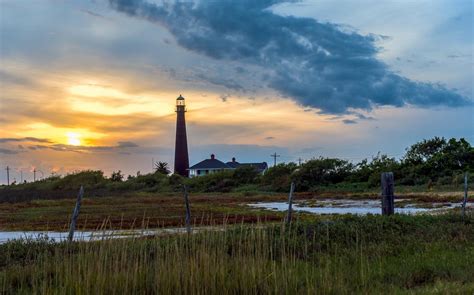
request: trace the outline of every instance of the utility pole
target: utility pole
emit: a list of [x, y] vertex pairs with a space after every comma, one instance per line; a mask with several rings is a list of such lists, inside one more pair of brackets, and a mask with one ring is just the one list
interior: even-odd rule
[[36, 180], [36, 169], [35, 167], [33, 171], [34, 175], [34, 183]]
[[9, 180], [9, 170], [10, 170], [9, 166], [6, 167], [7, 175], [7, 185], [9, 186], [10, 185]]
[[298, 166], [301, 166], [301, 163], [303, 159], [300, 158], [302, 157], [298, 158]]
[[270, 155], [270, 156], [274, 158], [274, 166], [276, 166], [276, 158], [281, 156], [276, 154], [278, 153], [275, 152], [274, 154]]

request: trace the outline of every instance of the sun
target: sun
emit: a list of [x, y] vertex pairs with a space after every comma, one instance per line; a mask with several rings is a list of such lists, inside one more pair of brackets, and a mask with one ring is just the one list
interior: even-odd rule
[[68, 144], [70, 145], [77, 146], [81, 145], [80, 136], [80, 134], [73, 132], [68, 132], [67, 134], [66, 132], [67, 140]]

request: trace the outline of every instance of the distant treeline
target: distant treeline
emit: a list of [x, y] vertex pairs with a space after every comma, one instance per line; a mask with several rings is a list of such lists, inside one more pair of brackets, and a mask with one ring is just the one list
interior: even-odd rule
[[409, 186], [424, 185], [429, 188], [433, 186], [462, 184], [464, 173], [474, 173], [474, 149], [469, 142], [462, 138], [458, 140], [454, 138], [448, 140], [437, 137], [419, 142], [406, 149], [405, 155], [399, 160], [380, 153], [371, 159], [367, 159], [355, 164], [343, 159], [333, 158], [315, 158], [303, 163], [299, 166], [295, 163], [282, 163], [268, 169], [262, 176], [252, 167], [240, 167], [234, 170], [221, 172], [193, 178], [184, 178], [178, 175], [168, 175], [167, 163], [157, 162], [155, 173], [125, 177], [120, 171], [115, 172], [109, 177], [105, 177], [102, 171], [84, 171], [64, 176], [53, 176], [40, 181], [0, 188], [0, 201], [20, 201], [34, 199], [51, 199], [73, 197], [82, 184], [85, 188], [88, 196], [101, 196], [140, 192], [180, 192], [182, 184], [186, 184], [191, 192], [248, 192], [252, 191], [277, 192], [287, 191], [291, 182], [295, 182], [298, 191], [318, 191], [332, 188], [359, 189], [369, 189], [379, 186], [381, 172], [390, 171], [394, 173], [396, 184]]

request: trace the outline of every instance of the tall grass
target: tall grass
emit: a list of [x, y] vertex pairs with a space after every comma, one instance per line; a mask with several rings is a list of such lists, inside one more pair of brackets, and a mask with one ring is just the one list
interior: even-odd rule
[[136, 294], [152, 293], [165, 294], [305, 294], [402, 293], [406, 292], [463, 293], [473, 294], [474, 288], [474, 233], [472, 216], [463, 221], [454, 216], [398, 216], [388, 217], [381, 216], [343, 217], [330, 221], [299, 223], [288, 226], [279, 224], [250, 226], [235, 225], [221, 231], [207, 231], [189, 235], [173, 235], [148, 239], [125, 239], [73, 244], [29, 241], [13, 242], [0, 246], [0, 290], [4, 293], [37, 294]]

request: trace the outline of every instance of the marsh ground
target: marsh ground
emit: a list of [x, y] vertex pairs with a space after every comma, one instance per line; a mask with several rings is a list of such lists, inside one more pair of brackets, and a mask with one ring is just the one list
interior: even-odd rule
[[[138, 193], [113, 197], [100, 197], [88, 198], [86, 193], [82, 203], [81, 211], [78, 221], [78, 229], [90, 230], [103, 229], [118, 229], [170, 227], [182, 226], [184, 222], [184, 205], [183, 196], [178, 193]], [[191, 209], [194, 224], [199, 225], [226, 223], [253, 223], [259, 221], [281, 221], [284, 213], [255, 209], [245, 205], [250, 203], [261, 202], [283, 201], [287, 200], [287, 194], [277, 193], [248, 193], [203, 193], [190, 195]], [[0, 230], [47, 230], [64, 231], [68, 229], [70, 216], [75, 204], [75, 200], [70, 198], [51, 200], [36, 200], [13, 203], [0, 202]], [[397, 194], [397, 198], [407, 199], [413, 202], [424, 203], [426, 207], [433, 202], [461, 202], [463, 194], [461, 191], [432, 191], [418, 192], [402, 191]], [[330, 191], [317, 193], [295, 193], [295, 199], [309, 202], [324, 198], [379, 199], [378, 192], [371, 192], [351, 193], [343, 191]], [[312, 219], [303, 214], [302, 219]]]

